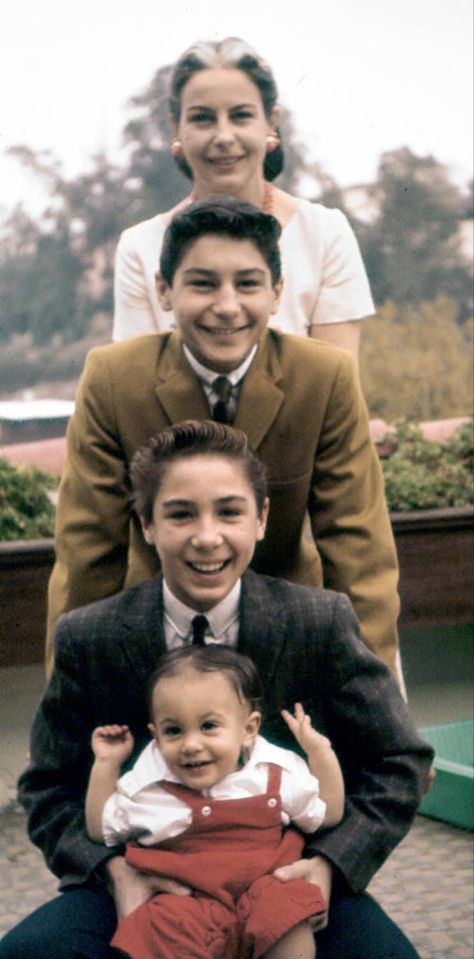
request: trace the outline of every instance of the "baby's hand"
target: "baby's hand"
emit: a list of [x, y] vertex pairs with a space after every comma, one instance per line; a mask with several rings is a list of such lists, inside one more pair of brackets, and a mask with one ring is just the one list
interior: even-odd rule
[[121, 765], [131, 755], [134, 745], [134, 739], [128, 725], [114, 725], [100, 726], [95, 729], [92, 735], [91, 745], [96, 759], [109, 759]]
[[294, 707], [295, 713], [294, 717], [288, 710], [282, 710], [281, 714], [297, 741], [306, 754], [313, 752], [318, 749], [331, 747], [329, 740], [313, 728], [311, 724], [311, 719], [309, 715], [305, 713], [301, 703], [296, 703]]

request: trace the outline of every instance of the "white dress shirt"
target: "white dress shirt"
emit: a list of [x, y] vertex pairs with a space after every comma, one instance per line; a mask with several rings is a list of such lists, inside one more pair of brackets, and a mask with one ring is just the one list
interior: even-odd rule
[[[116, 791], [105, 803], [102, 822], [103, 836], [106, 845], [113, 846], [131, 840], [139, 841], [142, 846], [150, 846], [180, 834], [192, 823], [192, 809], [179, 799], [166, 791], [160, 784], [163, 780], [178, 782], [167, 766], [154, 739], [141, 753], [133, 769], [120, 778]], [[249, 759], [242, 768], [230, 774], [202, 794], [214, 800], [237, 799], [260, 795], [266, 792], [269, 762], [282, 768], [280, 792], [282, 807], [281, 819], [284, 826], [291, 822], [306, 833], [313, 833], [324, 821], [326, 805], [319, 797], [319, 784], [302, 758], [292, 751], [274, 745], [258, 735]]]
[[[219, 397], [214, 391], [212, 387], [213, 382], [223, 374], [204, 367], [194, 356], [184, 343], [183, 350], [187, 360], [199, 379], [206, 395], [208, 401], [211, 414]], [[227, 405], [233, 418], [236, 412], [241, 383], [253, 360], [257, 349], [257, 345], [255, 345], [246, 358], [237, 368], [225, 374], [231, 384], [232, 388]]]
[[[206, 630], [204, 638], [205, 643], [217, 643], [227, 645], [233, 648], [237, 646], [239, 623], [239, 607], [241, 588], [240, 578], [223, 600], [205, 614], [209, 622], [209, 626]], [[163, 585], [164, 617], [164, 629], [166, 646], [168, 650], [177, 649], [191, 642], [192, 636], [192, 620], [199, 611], [191, 609], [176, 598], [164, 580]]]

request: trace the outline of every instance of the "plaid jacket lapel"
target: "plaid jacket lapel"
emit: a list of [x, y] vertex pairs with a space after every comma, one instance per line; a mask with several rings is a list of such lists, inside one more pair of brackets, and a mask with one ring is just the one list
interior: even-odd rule
[[242, 579], [242, 589], [238, 651], [245, 653], [254, 661], [262, 683], [265, 697], [277, 674], [277, 665], [286, 634], [286, 617], [284, 605], [276, 599], [266, 584], [265, 578], [247, 570]]
[[139, 682], [147, 682], [156, 668], [159, 659], [166, 651], [163, 622], [163, 603], [162, 574], [144, 583], [136, 592], [133, 603], [124, 610], [122, 617], [121, 627], [117, 638], [117, 642], [127, 663]]

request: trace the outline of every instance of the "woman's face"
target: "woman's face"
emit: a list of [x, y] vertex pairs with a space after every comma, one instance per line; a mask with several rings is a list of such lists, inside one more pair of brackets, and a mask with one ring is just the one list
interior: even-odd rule
[[270, 118], [266, 117], [259, 89], [243, 70], [231, 68], [202, 69], [193, 75], [182, 90], [180, 120], [173, 130], [182, 144], [184, 155], [193, 173], [196, 197], [222, 193], [250, 198], [251, 193], [261, 194], [263, 175], [263, 164], [267, 148], [266, 137], [275, 131], [279, 111], [275, 108]]

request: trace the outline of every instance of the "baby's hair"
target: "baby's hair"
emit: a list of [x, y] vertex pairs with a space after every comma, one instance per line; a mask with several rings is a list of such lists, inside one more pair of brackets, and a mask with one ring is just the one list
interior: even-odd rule
[[219, 672], [224, 673], [240, 701], [248, 703], [252, 711], [257, 710], [261, 712], [263, 707], [263, 692], [260, 680], [255, 666], [252, 660], [244, 654], [238, 653], [229, 647], [217, 644], [210, 644], [203, 646], [187, 646], [170, 652], [164, 655], [150, 681], [148, 692], [148, 706], [151, 717], [154, 690], [159, 682], [165, 678], [178, 675], [183, 672], [189, 667], [200, 673]]

